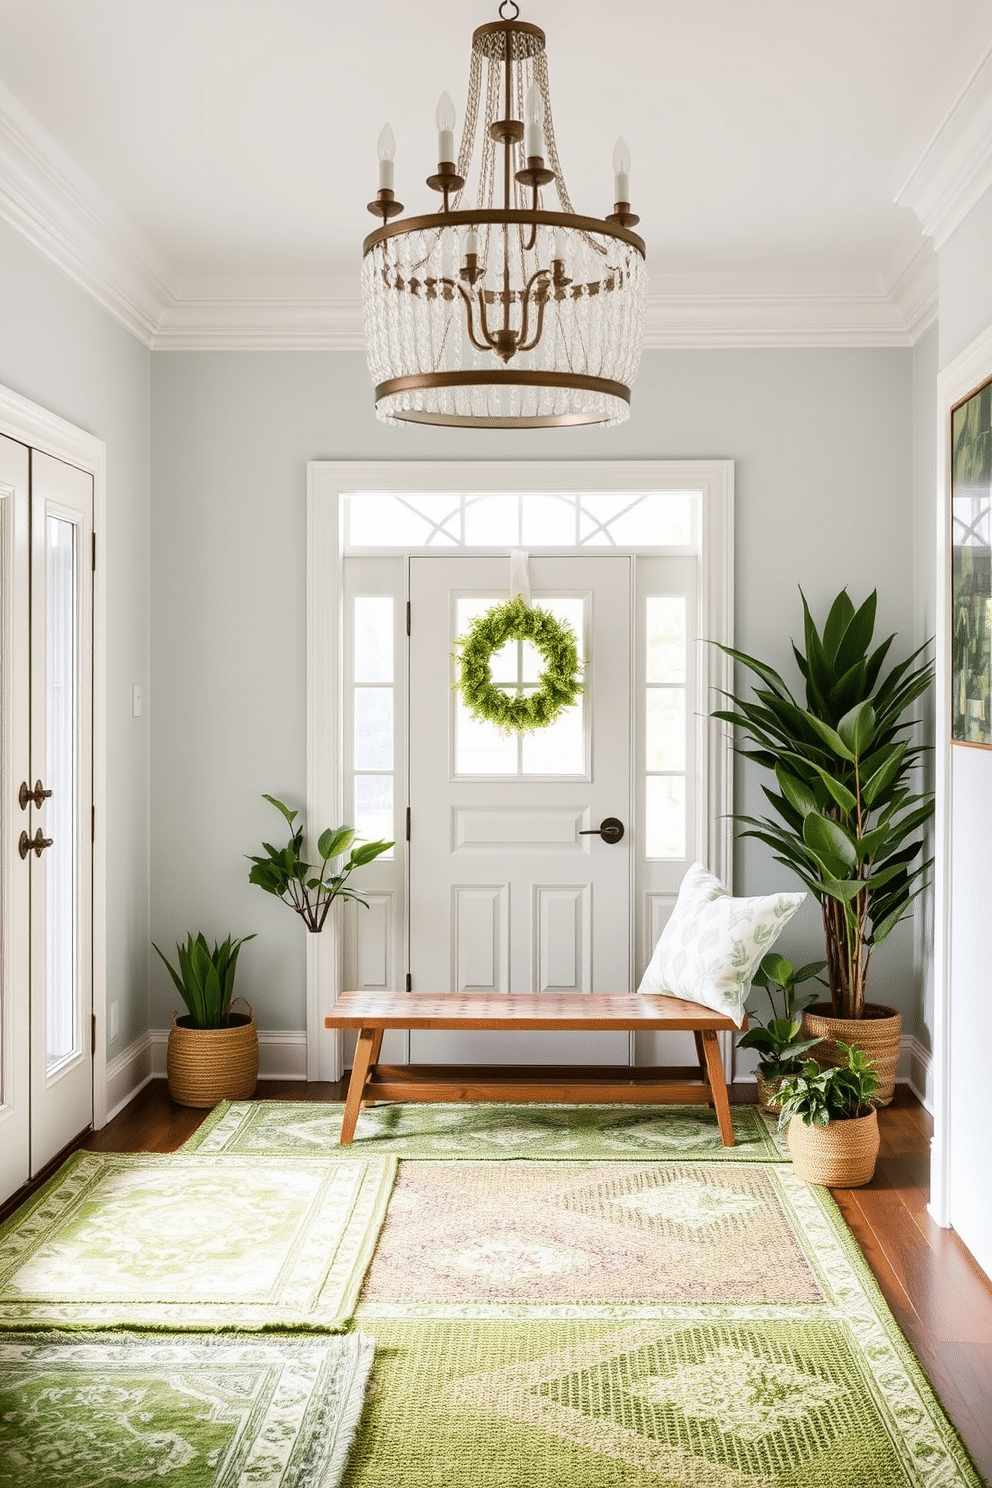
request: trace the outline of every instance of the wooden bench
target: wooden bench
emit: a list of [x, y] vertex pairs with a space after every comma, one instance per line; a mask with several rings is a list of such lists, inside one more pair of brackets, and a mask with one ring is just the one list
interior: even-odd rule
[[[361, 1105], [381, 1101], [478, 1101], [600, 1103], [690, 1103], [714, 1106], [724, 1146], [735, 1145], [727, 1089], [716, 1034], [737, 1029], [731, 1018], [700, 1005], [668, 997], [609, 994], [496, 995], [448, 993], [343, 992], [325, 1021], [325, 1028], [360, 1030], [339, 1139], [342, 1145], [351, 1143]], [[555, 1066], [385, 1065], [377, 1063], [385, 1029], [415, 1030], [558, 1031], [690, 1031], [694, 1034], [698, 1064], [684, 1067], [608, 1066]]]

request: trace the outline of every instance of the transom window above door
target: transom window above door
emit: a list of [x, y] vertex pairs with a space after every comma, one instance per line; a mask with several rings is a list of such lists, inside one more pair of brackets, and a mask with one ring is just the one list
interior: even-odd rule
[[643, 548], [691, 551], [696, 547], [699, 491], [527, 492], [500, 493], [366, 492], [344, 497], [344, 548], [346, 552], [395, 550], [512, 547], [537, 548]]

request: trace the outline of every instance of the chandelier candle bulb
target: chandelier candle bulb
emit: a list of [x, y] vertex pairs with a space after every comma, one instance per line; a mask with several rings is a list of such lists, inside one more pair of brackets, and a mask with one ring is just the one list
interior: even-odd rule
[[526, 138], [525, 143], [525, 154], [529, 160], [536, 158], [543, 160], [545, 152], [544, 129], [544, 104], [540, 89], [536, 83], [531, 83], [527, 91], [525, 106]]
[[439, 100], [436, 111], [436, 122], [438, 133], [438, 164], [449, 164], [454, 166], [455, 156], [454, 136], [455, 110], [450, 94], [443, 92]]
[[378, 190], [393, 190], [394, 184], [394, 169], [395, 139], [391, 126], [387, 123], [383, 127], [378, 138], [377, 146], [378, 162]]
[[629, 204], [630, 200], [629, 172], [630, 168], [630, 152], [622, 137], [617, 140], [613, 155], [614, 183], [614, 200], [616, 204], [625, 203]]

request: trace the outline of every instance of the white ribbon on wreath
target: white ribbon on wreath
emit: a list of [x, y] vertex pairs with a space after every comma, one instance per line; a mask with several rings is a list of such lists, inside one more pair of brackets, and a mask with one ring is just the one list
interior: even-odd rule
[[520, 549], [512, 549], [510, 553], [510, 599], [521, 598], [526, 606], [530, 608], [532, 601], [527, 552]]

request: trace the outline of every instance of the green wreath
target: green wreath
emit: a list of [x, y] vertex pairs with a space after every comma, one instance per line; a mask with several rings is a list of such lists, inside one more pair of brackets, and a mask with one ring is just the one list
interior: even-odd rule
[[[583, 690], [579, 680], [581, 666], [574, 633], [543, 608], [527, 606], [520, 596], [487, 610], [473, 622], [465, 636], [459, 638], [459, 673], [456, 685], [471, 715], [494, 723], [501, 731], [524, 733], [548, 726], [574, 703]], [[546, 663], [534, 694], [512, 696], [492, 682], [490, 658], [507, 640], [530, 640], [539, 650]]]

